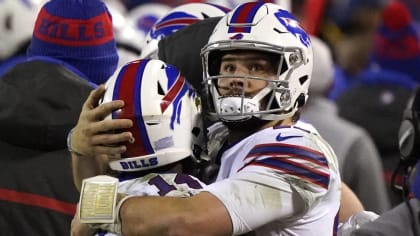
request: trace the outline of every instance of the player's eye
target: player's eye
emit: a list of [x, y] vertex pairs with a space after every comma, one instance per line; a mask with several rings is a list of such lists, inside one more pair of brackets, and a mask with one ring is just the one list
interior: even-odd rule
[[232, 64], [224, 64], [223, 63], [221, 72], [223, 73], [227, 73], [231, 74], [235, 72], [236, 67]]
[[264, 71], [264, 66], [259, 64], [252, 64], [249, 69], [251, 72], [255, 72]]

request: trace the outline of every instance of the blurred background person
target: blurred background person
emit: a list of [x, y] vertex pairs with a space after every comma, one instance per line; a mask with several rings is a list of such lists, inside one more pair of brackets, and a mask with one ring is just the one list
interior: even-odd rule
[[71, 219], [75, 212], [79, 194], [72, 181], [71, 164], [66, 146], [66, 136], [70, 129], [75, 125], [83, 103], [93, 88], [92, 84], [72, 71], [72, 67], [67, 67], [59, 62], [35, 59], [31, 59], [14, 65], [0, 77], [0, 144], [0, 165], [3, 169], [0, 173], [0, 227], [2, 235], [68, 235]]
[[327, 94], [333, 81], [334, 69], [334, 65], [331, 51], [327, 44], [313, 35], [311, 38], [314, 54], [314, 66], [312, 79], [309, 88], [309, 98], [306, 106], [302, 111], [301, 119], [315, 126], [320, 133], [331, 145], [337, 156], [340, 169], [340, 173], [344, 182], [354, 191], [362, 203], [366, 210], [375, 212], [379, 214], [390, 208], [390, 203], [386, 188], [387, 188], [383, 176], [383, 169], [380, 156], [373, 141], [367, 132], [363, 128], [340, 117], [335, 103], [327, 98]]
[[399, 148], [401, 156], [395, 170], [396, 173], [400, 172], [404, 177], [400, 187], [397, 182], [392, 182], [401, 192], [403, 198], [403, 202], [384, 214], [374, 221], [360, 226], [360, 229], [353, 232], [352, 236], [372, 236], [376, 235], [389, 236], [400, 235], [415, 236], [420, 235], [420, 147], [420, 116], [420, 90], [418, 87], [412, 94], [406, 106], [399, 131], [398, 137], [399, 141]]
[[5, 167], [0, 185], [1, 193], [1, 212], [0, 227], [4, 235], [65, 235], [69, 233], [71, 219], [74, 214], [78, 193], [72, 182], [71, 166], [68, 159], [69, 155], [66, 146], [66, 136], [76, 122], [84, 100], [97, 83], [102, 83], [115, 71], [118, 59], [113, 33], [111, 16], [103, 2], [96, 0], [54, 0], [45, 3], [37, 15], [26, 57], [6, 70], [0, 80], [0, 95], [4, 97], [0, 110], [1, 165]]
[[326, 6], [325, 16], [321, 27], [317, 35], [328, 43], [331, 46], [335, 63], [336, 63], [334, 81], [333, 85], [330, 91], [329, 97], [334, 99], [354, 81], [353, 77], [358, 75], [368, 64], [368, 59], [373, 43], [374, 34], [379, 24], [382, 10], [388, 0], [350, 0], [346, 1], [338, 0], [330, 0]]
[[144, 42], [148, 33], [152, 28], [156, 21], [165, 15], [171, 8], [171, 7], [161, 3], [147, 3], [139, 5], [129, 10], [126, 7], [121, 1], [111, 0], [106, 0], [105, 2], [112, 16], [115, 38], [119, 57], [118, 66], [119, 68], [129, 62], [140, 58], [141, 52], [144, 46]]
[[30, 0], [26, 1], [22, 0], [4, 0], [0, 2], [0, 71], [0, 75], [13, 65], [26, 58], [26, 51], [32, 36], [33, 28], [38, 12], [42, 5], [46, 0]]
[[419, 37], [409, 12], [405, 6], [397, 2], [390, 2], [384, 9], [380, 23], [374, 34], [373, 48], [369, 53], [369, 65], [353, 79], [352, 84], [335, 99], [339, 109], [339, 115], [365, 128], [373, 139], [380, 154], [384, 169], [384, 177], [387, 183], [392, 205], [396, 205], [402, 201], [400, 195], [394, 193], [390, 187], [391, 174], [398, 162], [399, 153], [398, 144], [398, 130], [405, 105], [414, 89], [418, 84], [418, 78], [417, 71], [420, 66], [420, 50]]
[[98, 84], [104, 83], [117, 69], [118, 60], [118, 56], [112, 21], [112, 17], [106, 5], [100, 0], [55, 0], [45, 3], [39, 12], [34, 26], [33, 33], [27, 52], [27, 57], [38, 56], [50, 57], [64, 62], [74, 67], [86, 78], [93, 83]]

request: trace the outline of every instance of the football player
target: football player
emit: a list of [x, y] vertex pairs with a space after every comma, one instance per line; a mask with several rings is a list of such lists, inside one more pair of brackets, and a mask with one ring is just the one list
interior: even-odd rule
[[[329, 145], [322, 139], [313, 127], [297, 123], [300, 108], [305, 104], [312, 72], [312, 51], [310, 39], [294, 17], [280, 6], [268, 3], [251, 2], [240, 5], [221, 19], [202, 51], [204, 70], [204, 82], [208, 104], [205, 105], [210, 116], [229, 128], [229, 134], [220, 156], [220, 169], [216, 182], [207, 186], [199, 193], [193, 196], [181, 198], [161, 197], [136, 197], [122, 198], [117, 205], [115, 224], [121, 224], [123, 235], [239, 235], [253, 231], [257, 235], [332, 235], [337, 228], [337, 218], [340, 202], [340, 189], [341, 183], [336, 157]], [[125, 146], [117, 143], [132, 139], [134, 135], [129, 132], [123, 132], [111, 136], [114, 142], [102, 140], [116, 145], [106, 151], [117, 153], [124, 151]], [[112, 124], [112, 127], [131, 126], [128, 122], [123, 120]], [[81, 140], [79, 135], [73, 140]]]

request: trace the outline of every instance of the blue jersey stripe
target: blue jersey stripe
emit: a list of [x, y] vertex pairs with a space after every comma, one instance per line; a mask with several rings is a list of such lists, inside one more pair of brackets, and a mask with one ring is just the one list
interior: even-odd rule
[[274, 143], [270, 144], [258, 145], [251, 150], [245, 158], [249, 158], [257, 156], [264, 156], [262, 155], [271, 156], [295, 156], [299, 157], [304, 158], [309, 161], [311, 161], [322, 166], [328, 167], [328, 162], [323, 154], [315, 150], [314, 150], [300, 146], [281, 143]]
[[330, 178], [328, 174], [320, 172], [313, 168], [290, 161], [287, 161], [287, 158], [265, 158], [267, 159], [257, 160], [253, 161], [246, 166], [255, 165], [263, 166], [281, 171], [287, 174], [295, 176], [306, 181], [308, 181], [322, 187], [323, 188], [328, 189], [329, 181]]

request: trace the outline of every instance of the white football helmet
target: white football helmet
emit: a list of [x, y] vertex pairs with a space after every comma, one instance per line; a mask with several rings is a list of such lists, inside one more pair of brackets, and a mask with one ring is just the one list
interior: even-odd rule
[[23, 44], [31, 39], [34, 26], [37, 15], [42, 5], [47, 0], [0, 0], [0, 60], [6, 59], [14, 54]]
[[[245, 0], [208, 0], [205, 2], [219, 5], [232, 9], [245, 2], [243, 1]], [[269, 2], [274, 3], [284, 8], [285, 10], [290, 11], [291, 11], [291, 0], [254, 0], [260, 2], [265, 2], [265, 3]]]
[[[255, 2], [248, 2], [238, 6], [219, 21], [210, 37], [208, 44], [203, 48], [201, 53], [203, 62], [205, 95], [208, 103], [209, 114], [213, 117], [229, 122], [247, 120], [254, 117], [264, 120], [281, 120], [293, 116], [299, 107], [305, 103], [308, 95], [308, 89], [312, 73], [313, 61], [312, 48], [310, 39], [306, 32], [301, 28], [293, 15], [276, 4]], [[219, 73], [220, 61], [223, 54], [233, 50], [241, 50], [265, 52], [278, 60], [277, 75], [275, 80], [245, 76], [240, 76], [246, 85], [246, 80], [255, 79], [267, 81], [267, 85], [253, 97], [245, 97], [245, 88], [242, 88], [242, 95], [221, 96], [218, 90], [218, 79], [222, 77]]]
[[208, 18], [213, 17], [224, 16], [229, 10], [229, 9], [218, 5], [206, 3], [187, 3], [174, 8], [167, 13], [167, 14], [157, 21], [147, 35], [144, 45], [144, 48], [142, 48], [141, 58], [157, 58], [158, 51], [158, 44], [161, 39], [168, 36], [173, 33], [181, 29], [198, 21]]
[[151, 30], [153, 26], [156, 22], [167, 14], [172, 8], [166, 4], [149, 2], [151, 3], [147, 3], [141, 4], [132, 9], [127, 13], [126, 18], [134, 22], [137, 29], [142, 32], [146, 35]]
[[162, 61], [145, 59], [131, 62], [121, 68], [118, 75], [111, 77], [106, 84], [106, 91], [101, 103], [122, 99], [125, 103], [125, 107], [115, 112], [108, 119], [116, 119], [120, 118], [131, 119], [134, 125], [130, 130], [135, 138], [135, 143], [127, 143], [127, 152], [115, 158], [109, 164], [112, 170], [130, 172], [150, 169], [170, 164], [191, 156], [195, 138], [194, 136], [200, 109], [198, 99], [194, 90], [175, 67], [166, 64]]
[[[171, 8], [165, 4], [157, 3], [145, 3], [147, 4], [142, 4], [134, 8], [127, 12], [125, 19], [125, 24], [121, 29], [116, 35], [117, 40], [117, 44], [123, 57], [121, 61], [122, 65], [128, 62], [139, 58], [141, 54], [142, 49], [148, 33], [157, 20], [164, 16]], [[129, 52], [136, 52], [136, 54], [132, 54], [130, 55], [122, 52], [124, 49]]]

